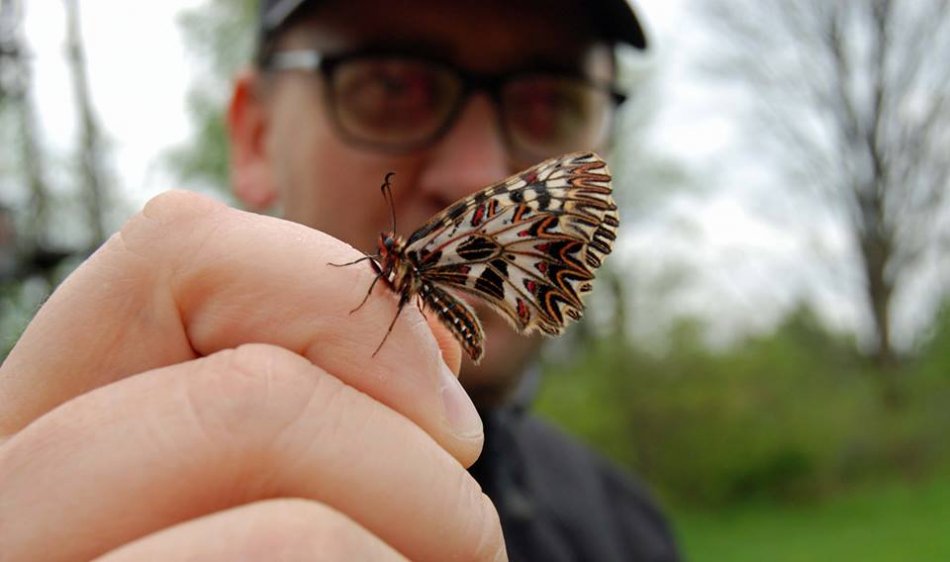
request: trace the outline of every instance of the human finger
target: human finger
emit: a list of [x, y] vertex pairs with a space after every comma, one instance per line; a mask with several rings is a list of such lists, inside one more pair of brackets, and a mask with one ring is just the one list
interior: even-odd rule
[[[442, 345], [453, 363], [460, 352], [451, 338], [431, 336], [444, 327], [426, 322], [413, 303], [406, 306], [388, 337], [385, 330], [396, 313], [395, 297], [379, 284], [363, 307], [351, 313], [373, 282], [374, 274], [368, 266], [334, 267], [327, 264], [349, 262], [361, 254], [338, 240], [298, 224], [235, 210], [192, 193], [178, 192], [157, 197], [62, 285], [37, 315], [0, 369], [0, 435], [9, 435], [62, 402], [97, 387], [143, 371], [189, 360], [246, 343], [269, 343], [291, 350], [411, 418], [465, 464], [473, 462], [481, 449], [481, 423], [473, 406], [443, 359]], [[373, 353], [385, 336], [385, 345]]]
[[384, 542], [346, 516], [320, 503], [301, 499], [276, 499], [252, 503], [182, 523], [146, 536], [98, 558], [95, 562], [138, 562], [180, 560], [266, 560], [276, 562], [364, 561], [394, 562], [407, 560]]
[[[411, 421], [285, 349], [266, 345], [249, 345], [118, 381], [85, 394], [48, 413], [11, 438], [0, 450], [0, 479], [5, 485], [0, 501], [0, 550], [12, 560], [63, 560], [88, 559], [170, 526], [243, 504], [278, 497], [296, 497], [320, 502], [346, 515], [412, 560], [490, 560], [505, 548], [494, 508], [462, 466]], [[69, 529], [50, 542], [52, 530]]]

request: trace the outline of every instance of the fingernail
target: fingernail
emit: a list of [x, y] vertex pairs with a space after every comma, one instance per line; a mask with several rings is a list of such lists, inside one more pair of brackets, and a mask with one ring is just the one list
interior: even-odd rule
[[441, 394], [447, 419], [456, 436], [467, 440], [481, 437], [483, 430], [481, 419], [473, 403], [453, 372], [446, 365], [442, 364], [442, 383]]

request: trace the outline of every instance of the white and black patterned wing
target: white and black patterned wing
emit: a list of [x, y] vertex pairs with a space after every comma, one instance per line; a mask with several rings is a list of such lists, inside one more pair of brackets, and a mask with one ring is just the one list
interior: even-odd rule
[[617, 209], [612, 197], [611, 178], [605, 162], [594, 153], [575, 153], [546, 161], [453, 204], [414, 233], [406, 242], [405, 254], [416, 266], [422, 279], [437, 286], [448, 286], [480, 297], [503, 315], [523, 334], [539, 330], [550, 335], [559, 334], [568, 323], [581, 317], [584, 308], [581, 297], [591, 290], [591, 283], [605, 256], [610, 253], [619, 223]]

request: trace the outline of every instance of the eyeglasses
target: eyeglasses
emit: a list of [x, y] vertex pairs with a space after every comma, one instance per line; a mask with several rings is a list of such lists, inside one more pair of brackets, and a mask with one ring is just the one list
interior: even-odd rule
[[473, 92], [486, 91], [495, 105], [500, 127], [513, 159], [529, 161], [567, 152], [594, 148], [604, 140], [609, 129], [614, 108], [625, 100], [625, 96], [610, 86], [579, 75], [536, 70], [497, 75], [477, 74], [433, 59], [399, 54], [354, 53], [341, 56], [324, 56], [311, 49], [274, 52], [263, 66], [269, 71], [300, 70], [319, 73], [324, 79], [326, 96], [332, 120], [343, 138], [352, 143], [384, 151], [405, 152], [430, 146], [450, 130]]

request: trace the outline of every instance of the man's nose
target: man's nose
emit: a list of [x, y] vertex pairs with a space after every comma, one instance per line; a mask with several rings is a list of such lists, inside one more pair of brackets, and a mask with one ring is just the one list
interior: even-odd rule
[[450, 130], [433, 148], [419, 182], [419, 188], [438, 211], [457, 200], [506, 177], [511, 173], [506, 145], [495, 108], [487, 95], [477, 94], [470, 98]]

